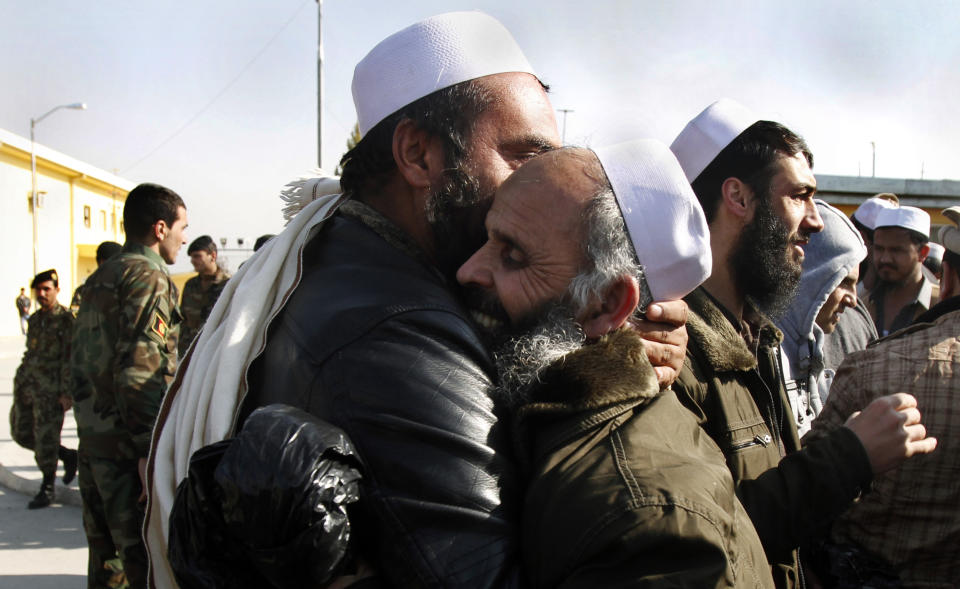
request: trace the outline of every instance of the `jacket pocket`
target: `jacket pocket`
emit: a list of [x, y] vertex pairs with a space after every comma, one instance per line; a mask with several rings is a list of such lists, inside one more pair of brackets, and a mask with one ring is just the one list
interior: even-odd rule
[[755, 478], [779, 461], [779, 452], [774, 439], [762, 418], [757, 418], [730, 424], [724, 443], [723, 451], [735, 480], [741, 480], [747, 478]]

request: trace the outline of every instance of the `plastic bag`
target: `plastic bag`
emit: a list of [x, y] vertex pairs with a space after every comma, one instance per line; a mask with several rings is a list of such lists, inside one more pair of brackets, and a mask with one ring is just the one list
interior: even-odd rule
[[187, 478], [179, 485], [170, 518], [169, 560], [182, 589], [290, 587], [321, 586], [353, 567], [350, 551], [351, 527], [346, 507], [358, 500], [362, 466], [351, 442], [343, 431], [299, 409], [284, 405], [271, 405], [252, 412], [238, 436], [200, 449], [192, 456]]

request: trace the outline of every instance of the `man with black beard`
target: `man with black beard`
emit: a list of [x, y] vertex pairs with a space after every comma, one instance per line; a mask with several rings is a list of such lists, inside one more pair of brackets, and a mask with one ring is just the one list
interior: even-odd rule
[[502, 401], [513, 409], [516, 445], [528, 484], [521, 532], [525, 572], [533, 588], [641, 586], [770, 588], [774, 586], [760, 541], [736, 495], [734, 483], [721, 452], [669, 389], [661, 393], [634, 326], [652, 298], [668, 300], [686, 295], [709, 275], [711, 262], [707, 224], [680, 166], [664, 144], [642, 139], [592, 151], [568, 147], [539, 156], [520, 168], [500, 188], [485, 221], [489, 240], [458, 270], [458, 281], [470, 288], [472, 306], [497, 333], [508, 336], [496, 353]]
[[929, 451], [919, 419], [915, 399], [906, 394], [879, 398], [835, 431], [802, 449], [784, 388], [778, 350], [782, 336], [764, 313], [777, 313], [788, 305], [800, 280], [804, 247], [810, 234], [824, 226], [813, 201], [817, 183], [811, 171], [813, 158], [803, 139], [776, 122], [759, 120], [738, 103], [723, 99], [710, 106], [688, 124], [671, 145], [703, 207], [710, 229], [714, 272], [702, 286], [687, 296], [690, 338], [685, 365], [673, 389], [722, 450], [738, 487], [738, 494], [757, 529], [778, 587], [803, 586], [797, 547], [844, 511], [876, 475], [893, 467], [915, 452]]
[[[352, 85], [362, 140], [343, 157], [340, 207], [320, 225], [298, 225], [304, 210], [230, 281], [172, 388], [155, 429], [152, 464], [159, 475], [152, 488], [147, 534], [156, 585], [170, 586], [163, 580], [168, 509], [199, 430], [229, 436], [255, 408], [274, 403], [291, 404], [339, 427], [351, 438], [365, 464], [361, 501], [352, 513], [357, 550], [389, 585], [405, 587], [507, 587], [519, 584], [519, 494], [511, 450], [489, 393], [494, 368], [452, 281], [456, 269], [482, 242], [482, 224], [492, 193], [514, 169], [541, 152], [560, 146], [559, 133], [547, 93], [508, 31], [497, 20], [478, 12], [457, 12], [428, 18], [382, 40], [356, 67]], [[245, 279], [279, 254], [291, 277], [289, 284], [261, 277], [276, 287], [248, 308], [259, 320], [237, 319], [245, 328], [216, 348], [217, 318], [231, 312], [236, 302], [263, 285]], [[686, 332], [674, 325], [647, 322], [638, 327], [668, 341], [647, 347], [666, 383], [679, 368], [681, 352]], [[228, 355], [248, 344], [250, 354], [213, 369], [193, 361], [200, 355]], [[664, 303], [657, 318], [684, 318], [686, 305]], [[198, 390], [210, 399], [199, 413], [185, 408]], [[218, 438], [206, 435], [201, 446]]]

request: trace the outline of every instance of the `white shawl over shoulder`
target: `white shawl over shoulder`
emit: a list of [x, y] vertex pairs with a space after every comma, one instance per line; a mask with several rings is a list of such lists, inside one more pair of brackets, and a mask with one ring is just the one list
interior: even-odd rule
[[303, 248], [309, 239], [337, 209], [345, 199], [340, 195], [339, 180], [333, 176], [304, 178], [288, 185], [281, 196], [287, 203], [283, 212], [289, 224], [245, 263], [228, 282], [199, 335], [181, 362], [170, 388], [165, 395], [154, 430], [148, 466], [149, 495], [144, 530], [150, 564], [150, 587], [177, 588], [167, 557], [168, 521], [178, 484], [187, 476], [190, 457], [200, 448], [231, 436], [235, 420], [247, 388], [246, 375], [251, 364], [264, 348], [268, 327], [300, 282]]

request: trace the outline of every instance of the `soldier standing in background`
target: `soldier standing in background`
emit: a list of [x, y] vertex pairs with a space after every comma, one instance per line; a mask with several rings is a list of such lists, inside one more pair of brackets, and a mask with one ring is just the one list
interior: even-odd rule
[[[108, 259], [119, 253], [122, 249], [122, 245], [116, 242], [110, 241], [105, 241], [100, 244], [96, 251], [96, 263], [98, 268]], [[82, 300], [85, 283], [80, 285], [75, 290], [71, 301], [70, 310], [75, 316], [78, 312]]]
[[73, 315], [56, 300], [59, 290], [57, 272], [52, 269], [36, 275], [31, 284], [37, 298], [39, 310], [29, 317], [26, 347], [22, 362], [15, 373], [13, 392], [14, 399], [10, 415], [11, 436], [20, 446], [34, 451], [35, 460], [44, 477], [38, 494], [27, 504], [29, 509], [48, 507], [54, 499], [54, 482], [58, 458], [64, 462], [63, 483], [70, 483], [77, 473], [77, 451], [60, 446], [60, 437], [65, 413], [72, 405], [70, 393], [70, 349], [73, 326]]
[[185, 282], [181, 302], [181, 309], [184, 319], [179, 338], [179, 355], [183, 356], [205, 322], [230, 276], [217, 264], [218, 250], [212, 238], [208, 235], [203, 235], [194, 240], [187, 248], [191, 263], [199, 274]]
[[165, 264], [173, 264], [184, 239], [187, 216], [183, 201], [175, 192], [155, 184], [140, 184], [128, 194], [123, 213], [127, 239], [121, 253], [108, 260], [87, 279], [74, 333], [72, 363], [76, 387], [74, 395], [80, 445], [80, 489], [83, 502], [83, 519], [89, 547], [88, 587], [109, 587], [112, 562], [119, 556], [130, 588], [146, 587], [146, 556], [141, 533], [145, 497], [143, 478], [151, 431], [164, 393], [176, 369], [177, 341], [181, 320], [176, 291]]
[[16, 299], [16, 304], [20, 320], [21, 331], [24, 336], [27, 332], [27, 322], [31, 305], [31, 300], [25, 293], [25, 289], [21, 287], [19, 296]]

